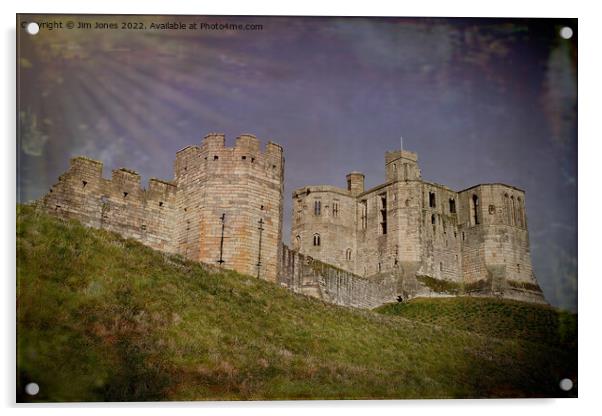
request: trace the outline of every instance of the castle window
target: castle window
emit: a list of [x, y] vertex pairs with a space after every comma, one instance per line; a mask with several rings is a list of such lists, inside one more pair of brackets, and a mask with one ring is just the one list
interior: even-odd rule
[[506, 222], [509, 226], [511, 223], [511, 212], [510, 205], [509, 196], [506, 192], [504, 195], [504, 203], [506, 215]]
[[145, 224], [142, 224], [141, 226], [141, 230], [144, 231], [146, 231], [147, 227]]
[[321, 215], [321, 201], [319, 200], [315, 200], [314, 203], [314, 215], [318, 216]]
[[462, 232], [462, 239], [464, 242], [465, 238], [465, 234], [466, 233]]
[[408, 165], [406, 164], [403, 165], [404, 171], [404, 179], [407, 181], [409, 179], [408, 174]]
[[456, 213], [456, 208], [455, 199], [451, 198], [449, 200], [449, 212], [452, 214]]
[[387, 198], [386, 193], [384, 193], [379, 195], [380, 205], [380, 230], [382, 235], [383, 235], [387, 234]]
[[123, 192], [123, 196], [125, 199], [128, 195], [128, 192]]
[[378, 266], [378, 271], [380, 274], [381, 270], [381, 264], [379, 261]]
[[429, 192], [429, 207], [434, 208], [436, 207], [436, 197], [434, 192]]
[[458, 232], [454, 231], [454, 238], [457, 238], [457, 233]]
[[522, 201], [520, 197], [517, 198], [518, 212], [518, 222], [520, 227], [523, 228], [525, 227], [524, 212], [523, 202]]
[[352, 252], [350, 248], [349, 247], [346, 251], [346, 260], [349, 261], [352, 259]]
[[351, 181], [349, 178], [347, 181], [347, 190], [350, 191], [351, 191]]
[[511, 214], [512, 212], [511, 219], [511, 225], [516, 225], [516, 209], [514, 196], [511, 196]]
[[338, 217], [339, 209], [339, 202], [336, 200], [333, 201], [332, 209], [332, 213], [333, 217]]
[[88, 182], [86, 181], [82, 181], [82, 187], [85, 188]]
[[472, 215], [472, 225], [476, 225], [480, 224], [479, 211], [479, 199], [477, 195], [473, 193], [471, 201]]
[[301, 236], [299, 235], [296, 236], [296, 241], [297, 247], [300, 247], [301, 241]]
[[408, 207], [409, 207], [410, 202], [409, 199], [406, 199], [405, 202], [405, 206]]
[[272, 165], [272, 169], [276, 169], [276, 165]]
[[316, 246], [320, 246], [321, 244], [321, 242], [320, 235], [316, 233], [316, 234], [313, 235], [313, 245]]
[[436, 223], [436, 218], [434, 214], [432, 215], [431, 216], [431, 222], [434, 226]]
[[162, 207], [163, 206], [163, 202], [161, 202], [163, 201], [159, 202], [159, 206]]
[[265, 209], [264, 205], [261, 205], [260, 208], [260, 210], [264, 210]]
[[243, 160], [246, 160], [246, 156], [242, 155], [244, 156], [241, 156], [242, 161]]
[[217, 160], [220, 158], [216, 155], [214, 155], [213, 160]]
[[442, 271], [443, 271], [443, 265], [441, 261], [439, 265], [439, 270]]
[[367, 200], [361, 200], [360, 203], [361, 224], [361, 229], [364, 230], [367, 228], [367, 221], [368, 209]]
[[254, 163], [255, 162], [255, 158], [253, 156], [251, 159], [251, 163]]

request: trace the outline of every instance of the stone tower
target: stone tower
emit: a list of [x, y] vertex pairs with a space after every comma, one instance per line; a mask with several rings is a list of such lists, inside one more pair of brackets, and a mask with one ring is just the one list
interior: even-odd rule
[[271, 281], [276, 281], [278, 260], [282, 235], [284, 158], [282, 147], [272, 142], [268, 143], [264, 151], [260, 149], [260, 141], [254, 135], [240, 135], [233, 148], [225, 147], [225, 135], [213, 133], [206, 135], [200, 147], [190, 146], [179, 151], [176, 156], [174, 175], [178, 190], [176, 198], [176, 231], [177, 251], [189, 258], [211, 264], [216, 264]]
[[153, 248], [167, 252], [180, 254], [190, 259], [231, 269], [267, 280], [276, 282], [281, 246], [282, 232], [284, 160], [282, 147], [270, 141], [262, 151], [258, 138], [251, 135], [241, 135], [233, 148], [225, 147], [225, 135], [212, 133], [206, 136], [200, 146], [189, 146], [177, 152], [174, 167], [174, 178], [171, 182], [152, 178], [147, 189], [142, 189], [140, 177], [136, 172], [123, 168], [114, 170], [111, 179], [102, 178], [103, 166], [101, 162], [83, 157], [72, 158], [70, 167], [38, 204], [42, 209], [59, 217], [76, 219], [89, 226], [117, 232], [128, 238], [133, 238]]

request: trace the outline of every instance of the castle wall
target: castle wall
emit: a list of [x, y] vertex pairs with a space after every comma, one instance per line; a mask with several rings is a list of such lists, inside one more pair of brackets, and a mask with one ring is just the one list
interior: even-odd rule
[[86, 225], [117, 232], [128, 238], [134, 238], [156, 249], [175, 253], [172, 222], [175, 205], [176, 186], [172, 183], [155, 179], [150, 179], [148, 189], [141, 188], [140, 177], [137, 173], [124, 169], [113, 170], [111, 179], [102, 178], [103, 166], [101, 162], [81, 157], [71, 159], [70, 167], [42, 200], [42, 207], [48, 212], [61, 217], [76, 219]]
[[[478, 295], [495, 295], [524, 300], [544, 302], [532, 270], [523, 191], [510, 186], [499, 184], [484, 184], [458, 192], [441, 185], [421, 180], [416, 153], [404, 151], [386, 152], [385, 159], [386, 183], [362, 192], [364, 176], [357, 172], [347, 175], [349, 190], [325, 186], [316, 186], [301, 188], [294, 192], [292, 241], [294, 250], [358, 276], [362, 276], [370, 282], [397, 281], [395, 288], [387, 287], [403, 297], [465, 294]], [[335, 222], [325, 214], [317, 215], [313, 212], [315, 201], [321, 201], [322, 210], [335, 198], [341, 199], [354, 215], [345, 213]], [[355, 246], [353, 262], [346, 261], [345, 248]], [[321, 235], [321, 247], [312, 244], [312, 235]]]
[[421, 266], [417, 274], [428, 276], [445, 281], [461, 282], [462, 276], [461, 239], [458, 232], [458, 197], [457, 193], [443, 186], [426, 182], [421, 182], [422, 199], [421, 197], [422, 213], [420, 232]]
[[523, 191], [513, 187], [499, 184], [490, 184], [477, 186], [461, 192], [462, 204], [470, 213], [473, 208], [473, 195], [478, 196], [480, 204], [480, 224], [475, 224], [474, 218], [464, 215], [462, 221], [463, 229], [466, 237], [464, 244], [464, 252], [472, 256], [466, 263], [464, 270], [464, 280], [479, 290], [486, 284], [495, 292], [519, 288], [528, 290], [537, 288], [537, 283], [533, 273], [530, 255], [529, 242], [524, 204], [525, 195]]
[[394, 302], [397, 298], [397, 282], [393, 279], [381, 279], [377, 281], [361, 277], [349, 272], [324, 263], [307, 256], [283, 246], [280, 279], [280, 284], [295, 292], [318, 298], [333, 304], [362, 308], [373, 308], [388, 302]]
[[[189, 146], [177, 152], [174, 164], [174, 181], [170, 182], [152, 178], [146, 190], [141, 187], [140, 176], [135, 172], [125, 169], [113, 170], [111, 179], [102, 178], [102, 163], [82, 157], [74, 158], [68, 171], [64, 173], [41, 202], [43, 209], [58, 216], [77, 219], [86, 225], [118, 232], [125, 237], [133, 238], [158, 250], [181, 254], [190, 259], [218, 265], [275, 282], [281, 254], [284, 161], [282, 147], [270, 141], [262, 151], [258, 139], [251, 135], [241, 135], [233, 148], [226, 148], [224, 135], [212, 133], [206, 136], [200, 146]], [[222, 214], [224, 219], [222, 240]]]
[[[350, 272], [354, 272], [357, 259], [357, 249], [355, 243], [356, 205], [355, 199], [345, 190], [329, 186], [309, 186], [293, 192], [293, 205], [291, 239], [291, 243], [294, 249]], [[319, 245], [317, 240], [319, 236]]]

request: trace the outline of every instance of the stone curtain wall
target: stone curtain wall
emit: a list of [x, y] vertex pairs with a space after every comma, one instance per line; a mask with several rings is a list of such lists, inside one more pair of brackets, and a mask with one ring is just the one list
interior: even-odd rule
[[397, 281], [391, 278], [372, 280], [358, 276], [349, 272], [321, 262], [291, 249], [283, 245], [279, 280], [282, 285], [297, 293], [315, 297], [334, 304], [361, 308], [373, 308], [397, 300]]
[[172, 253], [177, 251], [173, 232], [176, 192], [176, 187], [173, 183], [153, 178], [149, 182], [148, 189], [142, 189], [140, 177], [137, 173], [126, 169], [113, 170], [111, 179], [102, 178], [103, 166], [101, 162], [83, 157], [76, 157], [71, 160], [69, 168], [41, 201], [41, 206], [48, 212], [63, 218], [76, 219], [88, 226], [114, 231], [126, 237], [135, 239], [155, 249]]
[[[151, 179], [147, 189], [142, 189], [140, 177], [136, 172], [124, 168], [113, 171], [111, 180], [102, 177], [103, 166], [101, 162], [83, 157], [72, 158], [70, 167], [40, 202], [42, 209], [59, 217], [76, 219], [88, 226], [114, 231], [126, 237], [135, 239], [155, 249], [180, 254], [190, 259], [224, 267], [275, 282], [281, 254], [283, 202], [284, 159], [282, 147], [269, 141], [262, 152], [259, 140], [253, 135], [239, 135], [233, 148], [226, 147], [224, 134], [211, 133], [204, 138], [200, 146], [189, 146], [177, 152], [174, 167], [174, 181]], [[225, 213], [222, 239], [222, 217]]]

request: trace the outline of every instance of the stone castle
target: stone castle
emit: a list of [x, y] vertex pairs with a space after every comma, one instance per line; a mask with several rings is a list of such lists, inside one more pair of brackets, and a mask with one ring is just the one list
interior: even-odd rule
[[347, 189], [324, 185], [303, 187], [293, 192], [291, 249], [282, 243], [284, 160], [282, 147], [269, 141], [263, 151], [254, 135], [240, 135], [232, 148], [225, 147], [225, 135], [213, 133], [205, 136], [200, 146], [189, 146], [176, 153], [173, 181], [151, 178], [147, 189], [142, 189], [140, 177], [136, 172], [122, 168], [113, 171], [111, 179], [103, 178], [103, 163], [83, 157], [73, 158], [69, 169], [38, 203], [42, 209], [63, 218], [74, 218], [89, 226], [114, 231], [161, 251], [181, 255], [193, 260], [220, 266], [280, 284], [296, 292], [314, 296], [336, 304], [367, 308], [420, 296], [496, 296], [536, 302], [545, 302], [532, 270], [523, 190], [503, 184], [482, 184], [457, 192], [444, 186], [422, 180], [416, 153], [405, 151], [387, 152], [385, 156], [386, 182], [371, 189], [364, 189], [364, 175], [355, 171], [347, 175]]

